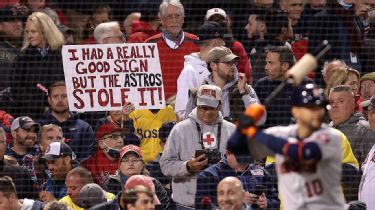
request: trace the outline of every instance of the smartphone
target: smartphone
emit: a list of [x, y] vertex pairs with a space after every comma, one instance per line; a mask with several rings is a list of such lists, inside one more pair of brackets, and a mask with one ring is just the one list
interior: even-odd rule
[[205, 154], [206, 156], [207, 152], [206, 150], [196, 150], [195, 153], [195, 158], [196, 158], [202, 155], [203, 154]]

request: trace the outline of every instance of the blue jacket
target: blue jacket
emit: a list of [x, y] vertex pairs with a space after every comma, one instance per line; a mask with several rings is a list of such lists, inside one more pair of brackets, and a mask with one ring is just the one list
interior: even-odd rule
[[86, 122], [82, 120], [78, 119], [78, 115], [71, 113], [70, 117], [67, 121], [63, 122], [59, 122], [49, 111], [40, 119], [38, 121], [41, 125], [45, 125], [51, 123], [59, 126], [62, 128], [65, 139], [65, 143], [67, 143], [71, 148], [76, 155], [78, 161], [81, 162], [86, 159], [92, 155], [96, 153], [96, 142], [94, 133], [90, 125]]
[[267, 192], [265, 192], [268, 202], [268, 209], [278, 209], [280, 204], [278, 197], [277, 189], [274, 184], [275, 182], [271, 180], [268, 172], [262, 168], [251, 163], [248, 168], [245, 172], [239, 173], [234, 170], [229, 166], [225, 157], [221, 161], [209, 167], [202, 171], [198, 174], [197, 187], [197, 191], [195, 197], [195, 209], [201, 209], [201, 198], [208, 196], [211, 198], [212, 204], [217, 206], [216, 188], [219, 182], [226, 177], [231, 176], [239, 178], [244, 186], [244, 190], [248, 192], [254, 192], [254, 187], [257, 185], [262, 185], [266, 186]]

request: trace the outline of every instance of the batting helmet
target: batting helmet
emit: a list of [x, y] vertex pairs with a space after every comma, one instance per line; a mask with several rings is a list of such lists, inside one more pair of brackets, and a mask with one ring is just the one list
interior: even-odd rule
[[298, 106], [302, 107], [307, 106], [307, 107], [312, 106], [319, 106], [324, 107], [328, 104], [327, 103], [325, 98], [323, 89], [318, 88], [317, 86], [312, 83], [297, 87], [294, 91], [291, 97], [292, 106]]

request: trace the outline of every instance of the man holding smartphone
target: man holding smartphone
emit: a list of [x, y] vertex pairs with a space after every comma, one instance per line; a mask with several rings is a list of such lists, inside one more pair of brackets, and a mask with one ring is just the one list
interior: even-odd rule
[[222, 92], [220, 88], [214, 85], [203, 85], [199, 87], [197, 94], [197, 107], [192, 111], [187, 119], [175, 125], [172, 130], [169, 136], [162, 156], [160, 160], [160, 164], [163, 174], [172, 178], [172, 195], [173, 199], [176, 203], [176, 209], [194, 209], [194, 198], [196, 191], [196, 186], [197, 174], [207, 166], [210, 160], [213, 161], [225, 151], [228, 138], [235, 130], [235, 125], [223, 119], [220, 109], [221, 105], [221, 98]]
[[279, 201], [276, 187], [271, 183], [274, 183], [269, 173], [261, 167], [255, 164], [255, 162], [249, 151], [248, 141], [242, 141], [236, 138], [232, 138], [227, 142], [225, 154], [219, 162], [207, 168], [198, 174], [197, 183], [197, 191], [195, 197], [195, 209], [203, 209], [206, 204], [205, 200], [210, 199], [212, 207], [219, 205], [219, 200], [216, 199], [216, 188], [221, 180], [225, 179], [225, 177], [236, 177], [241, 181], [244, 190], [243, 199], [243, 203], [255, 209], [279, 208]]

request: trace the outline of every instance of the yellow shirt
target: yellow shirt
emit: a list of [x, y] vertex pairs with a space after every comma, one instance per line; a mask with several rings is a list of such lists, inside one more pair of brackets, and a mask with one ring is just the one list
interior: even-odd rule
[[130, 113], [129, 117], [133, 120], [136, 133], [141, 139], [140, 147], [143, 157], [143, 159], [146, 163], [155, 159], [156, 155], [162, 152], [162, 148], [160, 145], [159, 133], [158, 132], [163, 123], [169, 121], [176, 121], [176, 117], [173, 110], [172, 106], [168, 106], [164, 109], [161, 109], [155, 114], [149, 110], [136, 110]]
[[[66, 196], [60, 199], [59, 202], [61, 202], [65, 204], [73, 210], [84, 210], [84, 209], [76, 205], [72, 200], [69, 195], [66, 195]], [[106, 195], [107, 201], [111, 201], [111, 200], [115, 199], [115, 195], [111, 193], [107, 192], [106, 191]]]

